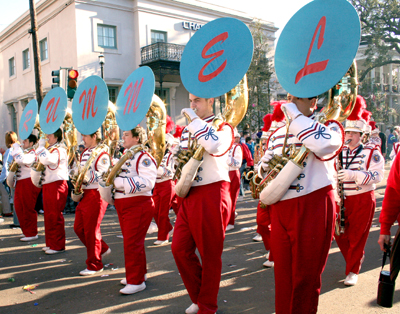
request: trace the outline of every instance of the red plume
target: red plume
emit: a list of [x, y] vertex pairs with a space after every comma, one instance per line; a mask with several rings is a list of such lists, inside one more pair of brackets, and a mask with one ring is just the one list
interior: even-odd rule
[[363, 97], [359, 95], [358, 95], [353, 109], [351, 113], [348, 117], [347, 119], [350, 120], [360, 120], [362, 117], [362, 113], [363, 111], [366, 107], [366, 103]]
[[376, 129], [377, 127], [376, 126], [376, 122], [374, 121], [369, 121], [369, 125], [370, 125], [372, 130]]
[[171, 117], [167, 115], [166, 124], [166, 134], [170, 133], [174, 128], [175, 125], [174, 122], [173, 122]]
[[368, 124], [372, 115], [372, 112], [368, 111], [369, 110], [364, 110], [362, 113], [362, 117]]
[[268, 132], [269, 128], [270, 129], [272, 122], [272, 114], [269, 114], [265, 115], [263, 119], [264, 123], [264, 125], [262, 129], [263, 132]]
[[285, 117], [283, 112], [281, 108], [282, 104], [286, 103], [286, 101], [277, 101], [270, 104], [274, 106], [274, 110], [272, 116], [272, 120], [278, 122], [283, 121]]
[[184, 126], [176, 125], [175, 129], [175, 133], [172, 135], [176, 138], [180, 138], [184, 128], [186, 127]]

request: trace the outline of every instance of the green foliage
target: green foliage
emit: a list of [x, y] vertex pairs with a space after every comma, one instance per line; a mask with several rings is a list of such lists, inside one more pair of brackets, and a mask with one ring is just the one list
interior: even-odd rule
[[270, 62], [267, 57], [268, 49], [268, 41], [266, 33], [263, 31], [261, 22], [257, 19], [250, 27], [253, 37], [254, 47], [253, 58], [247, 73], [249, 92], [249, 107], [247, 113], [240, 126], [240, 129], [245, 130], [250, 129], [251, 132], [256, 131], [264, 125], [262, 119], [264, 115], [271, 111], [270, 104], [270, 92], [269, 83], [272, 73]]
[[368, 45], [365, 54], [367, 58], [365, 61], [365, 68], [360, 72], [359, 79], [362, 82], [370, 71], [375, 68], [388, 64], [400, 64], [400, 60], [394, 60], [392, 55], [400, 55], [400, 7], [399, 0], [349, 0], [351, 4], [355, 7], [360, 17], [362, 32], [361, 45]]

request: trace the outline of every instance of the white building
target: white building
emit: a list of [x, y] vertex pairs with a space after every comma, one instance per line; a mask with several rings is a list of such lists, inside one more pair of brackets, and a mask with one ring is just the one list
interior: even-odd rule
[[[201, 1], [189, 0], [42, 0], [37, 3], [38, 38], [40, 43], [40, 52], [43, 88], [45, 93], [51, 88], [52, 80], [51, 72], [62, 67], [72, 67], [79, 72], [78, 83], [87, 77], [93, 75], [100, 75], [99, 54], [105, 54], [104, 77], [109, 89], [111, 101], [115, 102], [120, 88], [129, 74], [142, 65], [149, 65], [156, 75], [156, 92], [165, 100], [168, 113], [178, 124], [184, 124], [185, 120], [180, 114], [181, 109], [188, 106], [188, 94], [181, 82], [179, 74], [179, 62], [185, 45], [193, 34], [203, 25], [212, 20], [222, 17], [234, 17], [249, 25], [254, 19], [242, 12]], [[4, 133], [9, 130], [18, 131], [19, 119], [26, 104], [35, 97], [35, 78], [33, 66], [32, 40], [30, 34], [30, 18], [28, 10], [0, 33], [0, 147], [4, 147]], [[267, 33], [270, 41], [270, 47], [274, 47], [274, 35], [277, 30], [273, 23], [262, 21], [264, 29]]]

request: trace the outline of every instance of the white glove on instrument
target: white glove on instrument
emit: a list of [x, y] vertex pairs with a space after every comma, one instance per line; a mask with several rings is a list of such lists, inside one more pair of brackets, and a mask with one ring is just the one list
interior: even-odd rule
[[185, 113], [188, 115], [191, 120], [192, 121], [197, 118], [199, 118], [198, 116], [193, 109], [189, 108], [184, 108], [183, 110], [182, 108], [181, 114], [183, 115]]
[[124, 184], [124, 179], [121, 177], [116, 177], [114, 180], [114, 188], [117, 190], [121, 190], [125, 191]]
[[273, 158], [274, 154], [275, 153], [271, 150], [267, 150], [264, 155], [260, 160], [260, 164], [259, 165], [265, 170], [269, 167], [268, 162]]
[[355, 181], [356, 179], [356, 171], [344, 169], [340, 170], [339, 169], [338, 175], [339, 176], [337, 176], [340, 181]]
[[299, 115], [303, 115], [302, 114], [298, 109], [296, 105], [297, 104], [291, 103], [287, 103], [282, 105], [286, 110], [289, 117], [293, 120], [299, 116]]
[[38, 148], [41, 148], [46, 146], [47, 139], [41, 139], [39, 140], [39, 144]]

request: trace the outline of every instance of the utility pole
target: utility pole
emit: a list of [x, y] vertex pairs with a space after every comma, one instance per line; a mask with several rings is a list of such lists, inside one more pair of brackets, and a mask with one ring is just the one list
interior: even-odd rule
[[39, 55], [39, 43], [37, 37], [37, 30], [36, 11], [35, 4], [34, 0], [29, 0], [30, 11], [31, 21], [31, 28], [29, 32], [32, 36], [33, 57], [34, 61], [35, 82], [36, 92], [36, 99], [38, 103], [39, 110], [43, 99], [42, 81], [41, 74], [41, 65]]

